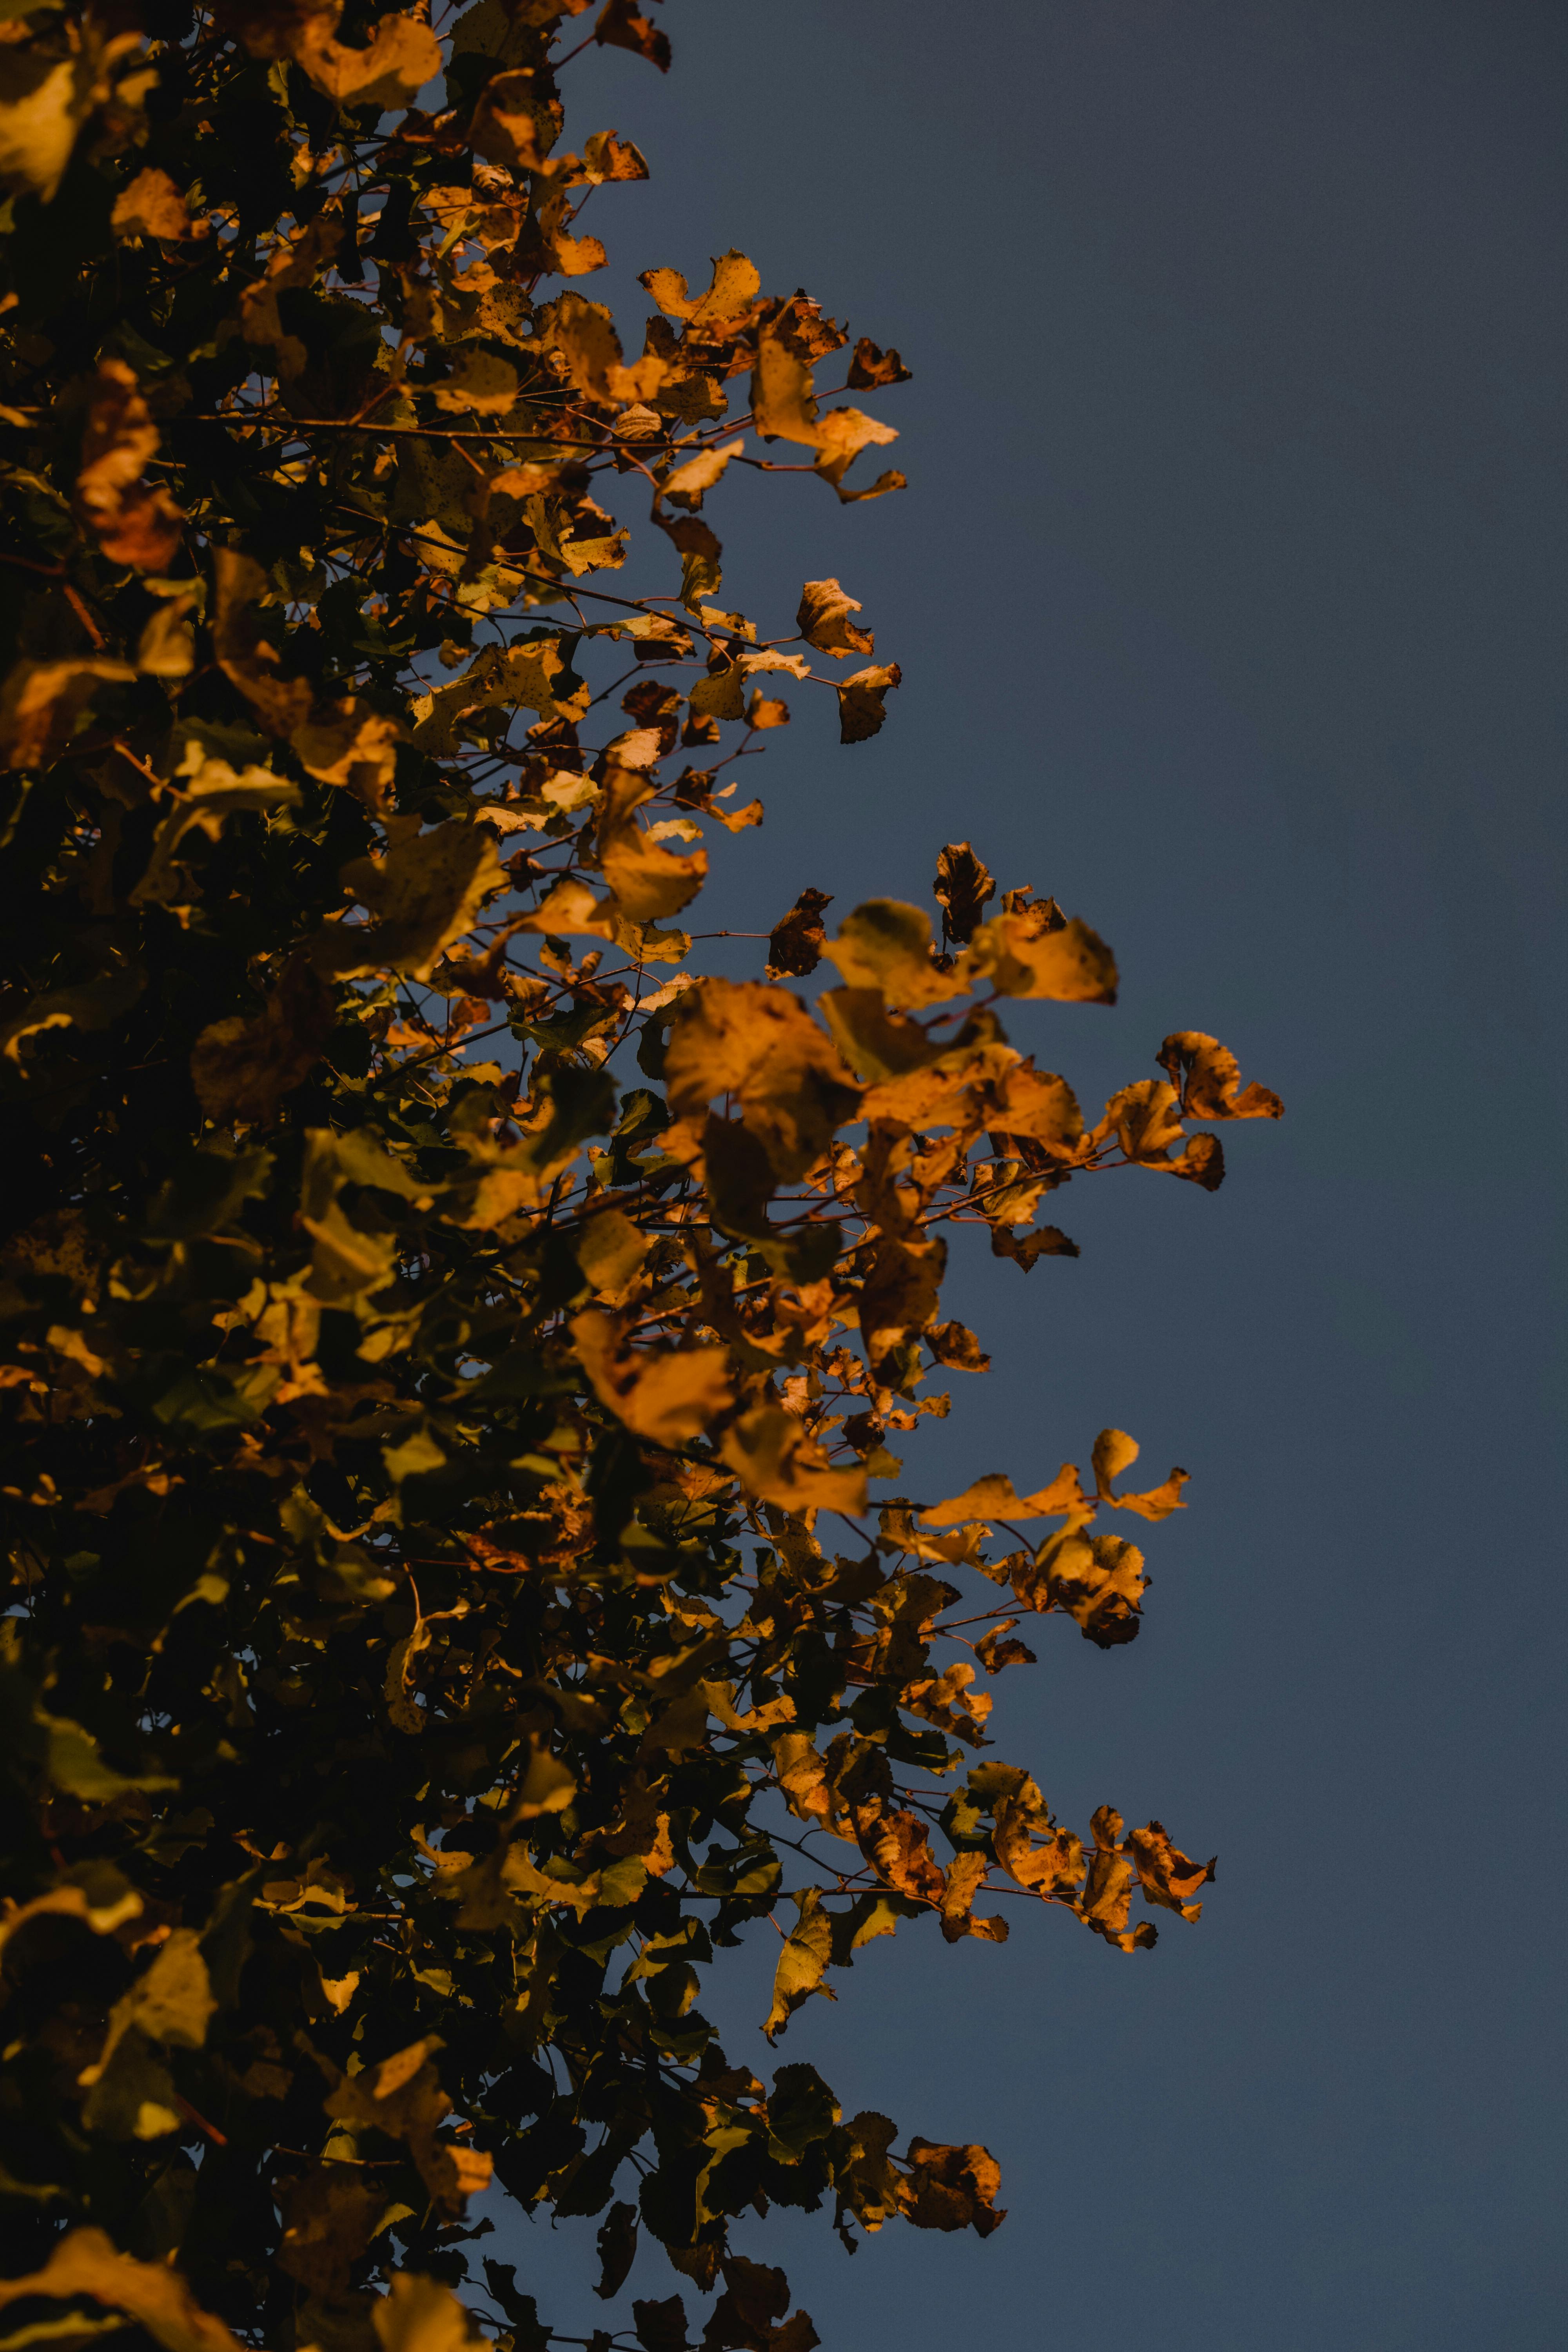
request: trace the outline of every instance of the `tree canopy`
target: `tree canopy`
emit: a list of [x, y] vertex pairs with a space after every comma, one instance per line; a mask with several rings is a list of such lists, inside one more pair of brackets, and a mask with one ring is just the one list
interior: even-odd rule
[[1038, 1211], [1069, 1180], [1127, 1167], [1217, 1187], [1222, 1123], [1280, 1111], [1212, 1036], [1177, 1031], [1096, 1117], [1004, 1033], [1008, 1001], [1112, 1002], [1115, 960], [1087, 921], [994, 876], [968, 841], [941, 849], [931, 909], [879, 898], [830, 917], [830, 849], [743, 979], [700, 971], [691, 912], [724, 837], [764, 821], [736, 765], [788, 722], [856, 760], [901, 677], [837, 579], [805, 582], [793, 614], [728, 610], [715, 515], [731, 467], [811, 475], [845, 503], [903, 489], [881, 412], [907, 370], [729, 250], [704, 283], [651, 266], [641, 343], [583, 289], [606, 255], [577, 220], [593, 191], [647, 171], [617, 129], [567, 130], [562, 95], [605, 43], [670, 67], [658, 0], [481, 0], [441, 24], [363, 4], [54, 0], [0, 22], [0, 432], [5, 1189], [0, 1294], [0, 1489], [6, 1521], [0, 2175], [8, 2216], [0, 2348], [137, 2327], [171, 2351], [454, 2352], [479, 2330], [522, 2352], [559, 2340], [469, 2209], [492, 2179], [521, 2207], [602, 2219], [600, 2294], [618, 2298], [647, 2234], [672, 2263], [593, 2345], [805, 2352], [819, 2338], [778, 2271], [731, 2251], [736, 2215], [825, 2208], [847, 2246], [888, 2223], [989, 2233], [1003, 2219], [994, 2159], [843, 2108], [810, 2063], [736, 2060], [700, 2012], [701, 1972], [752, 1930], [779, 1937], [767, 2040], [900, 1927], [1000, 1942], [1017, 1903], [1046, 1903], [1125, 1953], [1155, 1942], [1154, 1911], [1194, 1921], [1212, 1866], [1105, 1804], [1079, 1830], [986, 1738], [993, 1677], [1035, 1661], [1017, 1627], [1053, 1613], [1106, 1651], [1138, 1635], [1146, 1577], [1131, 1528], [1183, 1508], [1185, 1472], [1130, 1487], [1136, 1443], [1107, 1429], [1079, 1468], [1017, 1463], [943, 1500], [894, 1451], [988, 1358], [941, 1300], [951, 1225], [983, 1223], [1012, 1281], [1075, 1244]]

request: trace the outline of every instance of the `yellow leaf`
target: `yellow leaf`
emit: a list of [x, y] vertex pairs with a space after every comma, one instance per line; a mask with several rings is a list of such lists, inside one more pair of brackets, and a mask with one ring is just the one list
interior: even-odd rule
[[150, 166], [136, 175], [117, 195], [110, 215], [110, 227], [118, 240], [147, 236], [171, 242], [189, 238], [194, 232], [184, 195], [167, 172]]
[[732, 1402], [728, 1349], [720, 1346], [678, 1350], [626, 1350], [621, 1326], [611, 1316], [590, 1309], [574, 1318], [571, 1328], [580, 1361], [600, 1400], [635, 1432], [659, 1444], [679, 1445], [697, 1437]]
[[624, 1293], [634, 1280], [647, 1257], [650, 1244], [648, 1236], [618, 1209], [607, 1208], [595, 1213], [585, 1224], [575, 1244], [575, 1255], [585, 1276], [595, 1290], [612, 1296]]
[[447, 946], [468, 931], [485, 898], [505, 885], [506, 877], [489, 830], [454, 817], [423, 835], [416, 829], [401, 831], [383, 858], [358, 858], [343, 869], [343, 880], [374, 918], [367, 925], [334, 925], [316, 934], [311, 951], [319, 969], [347, 979], [390, 968], [420, 979], [427, 978]]
[[812, 369], [791, 340], [769, 326], [759, 332], [751, 383], [752, 410], [755, 429], [764, 440], [782, 438], [816, 447], [818, 436]]
[[1174, 1848], [1162, 1823], [1152, 1821], [1145, 1829], [1130, 1832], [1126, 1843], [1133, 1859], [1146, 1900], [1177, 1912], [1189, 1922], [1199, 1918], [1203, 1905], [1191, 1899], [1199, 1888], [1215, 1877], [1215, 1859], [1202, 1865]]
[[640, 281], [665, 314], [707, 328], [718, 327], [745, 317], [761, 287], [760, 274], [746, 257], [734, 248], [713, 261], [711, 283], [701, 296], [690, 298], [684, 276], [671, 269], [657, 268], [641, 274]]
[[361, 697], [351, 695], [333, 706], [319, 709], [293, 731], [289, 742], [308, 772], [317, 779], [353, 791], [374, 814], [384, 813], [395, 774], [397, 742], [405, 740], [406, 731], [398, 719], [375, 710]]
[[832, 1921], [822, 1910], [820, 1894], [814, 1886], [794, 1896], [799, 1911], [798, 1924], [781, 1949], [774, 1975], [772, 2007], [763, 2030], [773, 2043], [795, 2010], [815, 1992], [836, 1998], [822, 1981], [831, 1953]]
[[867, 740], [880, 730], [886, 717], [884, 695], [901, 682], [901, 671], [897, 664], [870, 667], [848, 677], [837, 688], [840, 719], [840, 741], [847, 744]]
[[469, 2315], [450, 2288], [437, 2280], [399, 2271], [390, 2277], [388, 2294], [373, 2305], [371, 2317], [382, 2352], [466, 2352], [479, 2334]]
[[959, 964], [965, 987], [983, 978], [1003, 995], [1058, 1001], [1113, 1003], [1116, 1000], [1118, 972], [1110, 949], [1077, 917], [1058, 928], [1036, 934], [1026, 914], [1003, 912], [981, 926]]
[[1094, 1444], [1091, 1456], [1099, 1495], [1102, 1499], [1110, 1497], [1112, 1481], [1137, 1459], [1141, 1450], [1138, 1443], [1124, 1432], [1109, 1428], [1100, 1433]]
[[786, 1182], [801, 1176], [825, 1151], [837, 1125], [854, 1114], [859, 1095], [834, 1046], [791, 992], [766, 984], [707, 979], [687, 991], [673, 1012], [664, 1072], [671, 1108], [679, 1119], [700, 1114], [706, 1105], [725, 1093], [734, 1094], [746, 1129], [763, 1143], [775, 1173]]
[[[852, 407], [829, 410], [816, 420], [814, 437], [819, 453], [816, 469], [837, 489], [841, 501], [851, 502], [868, 492], [847, 493], [841, 488], [842, 478], [857, 456], [867, 446], [884, 446], [899, 436], [896, 431]], [[877, 488], [903, 487], [903, 477], [883, 477]]]
[[327, 28], [334, 19], [324, 16], [307, 18], [293, 52], [310, 80], [339, 104], [356, 108], [374, 104], [383, 110], [406, 108], [423, 86], [441, 72], [444, 61], [440, 47], [427, 23], [411, 16], [392, 15], [377, 19], [373, 41], [363, 49], [339, 43]]
[[44, 766], [64, 749], [100, 682], [131, 683], [136, 672], [127, 663], [102, 656], [47, 662], [21, 660], [9, 670], [0, 689], [0, 756], [10, 770]]
[[288, 736], [308, 720], [313, 698], [307, 679], [284, 676], [278, 650], [263, 636], [254, 607], [271, 592], [271, 584], [259, 564], [236, 549], [220, 545], [213, 550], [215, 582], [214, 650], [220, 667], [253, 706], [265, 727], [274, 735]]
[[935, 969], [931, 922], [921, 909], [902, 902], [879, 898], [863, 903], [846, 918], [836, 939], [822, 950], [834, 962], [851, 989], [876, 989], [891, 1006], [911, 1008], [948, 1001], [961, 992], [961, 982]]
[[44, 2269], [31, 2273], [0, 2279], [0, 2306], [31, 2296], [60, 2301], [85, 2296], [109, 2308], [126, 2313], [170, 2352], [240, 2352], [226, 2325], [198, 2306], [184, 2279], [165, 2263], [140, 2263], [119, 2252], [102, 2230], [82, 2227], [71, 2231], [55, 2246]]
[[77, 2077], [84, 2087], [101, 2079], [124, 2035], [133, 2028], [153, 2040], [185, 2048], [200, 2048], [205, 2042], [207, 2021], [217, 2007], [195, 1930], [176, 1927], [154, 1955], [151, 1967], [111, 2010], [105, 2041], [98, 2060]]
[[705, 450], [676, 467], [663, 484], [661, 495], [670, 503], [694, 512], [700, 509], [704, 493], [721, 479], [730, 462], [744, 448], [743, 440], [739, 438], [725, 445]]
[[519, 383], [516, 370], [502, 359], [483, 352], [465, 353], [458, 370], [435, 386], [433, 394], [437, 406], [447, 411], [468, 411], [485, 415], [504, 415], [515, 404]]
[[1185, 1032], [1166, 1036], [1157, 1059], [1174, 1083], [1182, 1086], [1181, 1108], [1184, 1116], [1212, 1120], [1282, 1117], [1284, 1106], [1278, 1096], [1255, 1082], [1238, 1093], [1240, 1072], [1236, 1057], [1215, 1039], [1202, 1033]]
[[1026, 1497], [1017, 1496], [1009, 1478], [1004, 1474], [990, 1474], [973, 1483], [961, 1496], [921, 1513], [921, 1525], [934, 1528], [954, 1528], [978, 1517], [1010, 1520], [1047, 1516], [1076, 1517], [1091, 1509], [1079, 1489], [1077, 1469], [1066, 1464], [1049, 1486]]
[[860, 604], [847, 595], [836, 579], [805, 583], [796, 618], [797, 630], [806, 642], [837, 660], [847, 659], [852, 651], [872, 656], [875, 649], [873, 634], [854, 625], [847, 616], [863, 609]]
[[760, 1405], [733, 1423], [723, 1438], [720, 1452], [750, 1494], [795, 1511], [831, 1509], [857, 1516], [866, 1509], [866, 1473], [858, 1464], [842, 1468], [833, 1466], [795, 1416], [773, 1405]]

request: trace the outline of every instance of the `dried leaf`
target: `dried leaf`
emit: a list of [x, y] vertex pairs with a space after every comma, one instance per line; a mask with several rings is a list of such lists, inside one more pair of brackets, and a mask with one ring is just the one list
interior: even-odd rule
[[595, 1309], [576, 1316], [571, 1327], [578, 1356], [596, 1394], [626, 1425], [656, 1444], [677, 1445], [696, 1438], [732, 1402], [728, 1350], [715, 1347], [680, 1350], [625, 1350], [622, 1327], [611, 1317]]
[[427, 23], [416, 16], [393, 14], [377, 18], [371, 44], [363, 49], [339, 43], [327, 28], [332, 20], [323, 15], [308, 18], [299, 39], [292, 45], [295, 57], [311, 80], [338, 104], [354, 108], [374, 106], [379, 110], [406, 108], [425, 84], [443, 71], [442, 51]]
[[968, 2227], [983, 2238], [992, 2233], [1005, 2218], [1005, 2210], [996, 2210], [994, 2200], [1000, 2184], [1000, 2167], [983, 2147], [938, 2145], [916, 2137], [910, 2142], [910, 2176], [900, 2204], [916, 2227], [951, 2231]]
[[901, 682], [901, 671], [897, 664], [873, 666], [853, 674], [837, 686], [841, 743], [863, 741], [879, 732], [886, 719], [885, 695]]
[[665, 1072], [670, 1106], [677, 1118], [689, 1118], [722, 1095], [734, 1095], [747, 1129], [763, 1144], [777, 1177], [789, 1181], [804, 1174], [826, 1149], [836, 1127], [854, 1112], [858, 1094], [832, 1044], [792, 992], [762, 983], [705, 980], [685, 992], [672, 1012]]
[[1190, 1923], [1200, 1917], [1203, 1905], [1191, 1899], [1200, 1887], [1215, 1878], [1215, 1858], [1202, 1865], [1174, 1848], [1160, 1822], [1151, 1822], [1145, 1829], [1130, 1832], [1127, 1840], [1146, 1900], [1176, 1912]]
[[146, 167], [127, 184], [117, 196], [110, 214], [110, 226], [116, 237], [124, 240], [147, 236], [173, 242], [191, 238], [194, 229], [184, 198], [172, 177], [161, 168]]
[[1168, 1073], [1173, 1086], [1180, 1085], [1182, 1115], [1212, 1120], [1281, 1117], [1285, 1108], [1279, 1096], [1254, 1082], [1239, 1092], [1240, 1069], [1235, 1055], [1215, 1039], [1202, 1033], [1184, 1032], [1166, 1036], [1157, 1059]]
[[671, 62], [671, 47], [668, 36], [648, 18], [637, 13], [634, 0], [606, 0], [606, 5], [595, 25], [594, 37], [597, 42], [625, 47], [654, 63], [662, 71], [668, 71]]
[[834, 962], [851, 989], [879, 989], [887, 1003], [894, 1007], [913, 1008], [950, 1000], [961, 989], [952, 977], [936, 967], [930, 920], [921, 909], [902, 902], [881, 899], [862, 902], [843, 922], [836, 940], [822, 950]]
[[873, 633], [857, 626], [847, 616], [863, 609], [860, 604], [847, 595], [836, 579], [805, 583], [796, 618], [796, 628], [806, 642], [837, 660], [847, 659], [853, 651], [872, 656], [875, 647]]
[[939, 856], [934, 894], [942, 909], [943, 942], [969, 943], [983, 916], [984, 907], [995, 894], [994, 878], [967, 841], [946, 845]]
[[960, 962], [965, 987], [984, 979], [1000, 994], [1024, 998], [1046, 998], [1059, 1002], [1114, 1003], [1117, 992], [1117, 971], [1110, 950], [1077, 917], [1058, 928], [1036, 934], [1026, 915], [1005, 912], [982, 924]]
[[140, 2263], [116, 2250], [106, 2233], [95, 2227], [72, 2230], [55, 2247], [42, 2271], [0, 2280], [0, 2306], [28, 2296], [59, 2300], [85, 2296], [112, 2310], [123, 2312], [147, 2330], [167, 2352], [239, 2352], [236, 2340], [222, 2322], [199, 2307], [182, 2275], [163, 2263]]
[[160, 438], [133, 372], [121, 359], [100, 360], [89, 403], [76, 488], [76, 509], [110, 561], [150, 572], [166, 571], [180, 544], [184, 516], [165, 488], [144, 481], [144, 470], [160, 447]]
[[858, 1517], [866, 1507], [867, 1474], [861, 1466], [834, 1467], [795, 1416], [776, 1407], [762, 1404], [742, 1417], [725, 1433], [720, 1451], [749, 1493], [794, 1511], [829, 1509]]
[[363, 925], [341, 924], [319, 934], [311, 948], [318, 969], [341, 978], [352, 978], [384, 969], [397, 970], [422, 980], [428, 977], [446, 949], [468, 930], [486, 898], [504, 885], [505, 877], [489, 832], [453, 818], [426, 834], [402, 829], [383, 858], [358, 858], [343, 869], [342, 880], [374, 918]]

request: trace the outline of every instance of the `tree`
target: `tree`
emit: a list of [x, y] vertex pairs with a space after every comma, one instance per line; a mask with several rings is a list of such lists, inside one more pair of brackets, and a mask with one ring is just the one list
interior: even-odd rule
[[[763, 821], [725, 774], [798, 709], [853, 747], [879, 730], [900, 675], [837, 580], [806, 583], [791, 630], [728, 611], [707, 499], [731, 466], [815, 474], [846, 502], [902, 488], [855, 465], [896, 435], [840, 394], [885, 390], [908, 372], [800, 295], [770, 297], [738, 250], [699, 289], [660, 267], [640, 352], [578, 286], [605, 257], [574, 221], [589, 192], [647, 168], [615, 130], [565, 151], [556, 68], [605, 42], [669, 66], [665, 33], [627, 1], [484, 0], [446, 26], [337, 0], [117, 0], [104, 16], [52, 2], [5, 26], [4, 562], [6, 1235], [0, 1262], [6, 1544], [3, 2174], [9, 2344], [135, 2325], [175, 2352], [251, 2344], [438, 2352], [484, 2320], [522, 2352], [551, 2336], [505, 2264], [471, 2272], [466, 2201], [494, 2175], [517, 2201], [603, 2220], [601, 2294], [618, 2294], [646, 2230], [710, 2309], [703, 2346], [803, 2352], [818, 2338], [777, 2272], [729, 2251], [733, 2215], [831, 2200], [837, 2230], [995, 2228], [998, 2170], [982, 2146], [938, 2146], [841, 2107], [810, 2063], [732, 2064], [695, 2005], [701, 1968], [770, 1917], [781, 1936], [768, 2040], [873, 1940], [908, 1924], [1000, 1941], [985, 1895], [1054, 1905], [1124, 1952], [1154, 1942], [1131, 1897], [1195, 1920], [1208, 1865], [1102, 1806], [1082, 1840], [986, 1742], [984, 1677], [1033, 1659], [1016, 1625], [1054, 1612], [1105, 1650], [1138, 1634], [1143, 1556], [1102, 1514], [1157, 1522], [1182, 1507], [1184, 1474], [1125, 1492], [1134, 1442], [1102, 1432], [1092, 1473], [986, 1475], [952, 1501], [867, 1500], [922, 1416], [949, 1410], [929, 1375], [985, 1370], [980, 1341], [939, 1307], [948, 1224], [980, 1221], [1021, 1274], [1074, 1244], [1036, 1211], [1070, 1178], [1130, 1165], [1216, 1187], [1215, 1122], [1280, 1110], [1210, 1036], [1179, 1032], [1090, 1126], [1068, 1085], [1005, 1041], [1004, 1000], [1111, 1001], [1115, 963], [1093, 930], [950, 844], [926, 911], [875, 899], [826, 930], [826, 889], [806, 888], [773, 931], [764, 978], [696, 977], [685, 922], [721, 836]], [[634, 2302], [644, 2352], [686, 2344], [684, 2304]], [[632, 560], [623, 490], [663, 535]]]

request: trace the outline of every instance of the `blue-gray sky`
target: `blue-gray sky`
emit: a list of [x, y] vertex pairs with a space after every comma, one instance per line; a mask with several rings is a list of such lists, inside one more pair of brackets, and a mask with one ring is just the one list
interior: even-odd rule
[[[1231, 1176], [1217, 1197], [1135, 1176], [1075, 1184], [1057, 1202], [1084, 1256], [1020, 1272], [964, 1251], [952, 1297], [996, 1355], [921, 1457], [944, 1492], [993, 1467], [1038, 1484], [1112, 1422], [1194, 1473], [1187, 1517], [1150, 1534], [1154, 1580], [1139, 1643], [1104, 1655], [1053, 1620], [1037, 1668], [1002, 1678], [994, 1752], [1029, 1765], [1068, 1821], [1107, 1799], [1221, 1863], [1203, 1922], [1124, 1960], [1049, 1912], [1017, 1916], [1005, 1949], [900, 1934], [799, 2015], [778, 2055], [816, 2062], [844, 2097], [935, 2139], [984, 2140], [1002, 2160], [1009, 2223], [986, 2243], [889, 2229], [848, 2261], [818, 2215], [746, 2230], [747, 2250], [784, 2260], [831, 2352], [897, 2352], [967, 2341], [1237, 2352], [1546, 2352], [1563, 2343], [1562, 1108], [1565, 258], [1568, 16], [1545, 0], [668, 0], [675, 72], [593, 54], [574, 67], [574, 134], [613, 122], [645, 148], [654, 180], [594, 199], [616, 267], [581, 290], [644, 310], [632, 273], [669, 263], [697, 280], [730, 244], [910, 361], [913, 383], [862, 401], [900, 429], [905, 494], [842, 510], [820, 485], [729, 479], [708, 505], [730, 554], [724, 593], [782, 631], [805, 576], [839, 575], [906, 676], [876, 742], [840, 751], [812, 697], [745, 779], [768, 803], [766, 829], [721, 844], [706, 911], [764, 929], [805, 884], [927, 899], [936, 849], [968, 835], [1003, 881], [1052, 891], [1114, 942], [1125, 981], [1116, 1010], [1016, 1007], [1011, 1034], [1097, 1103], [1181, 1026], [1214, 1031], [1289, 1105], [1286, 1121], [1227, 1133]], [[572, 2273], [587, 2231], [501, 2224], [501, 2239], [557, 2326], [604, 2321]], [[760, 2072], [767, 1953], [756, 1946], [706, 2009]], [[679, 2284], [647, 2245], [629, 2292], [664, 2295]]]

